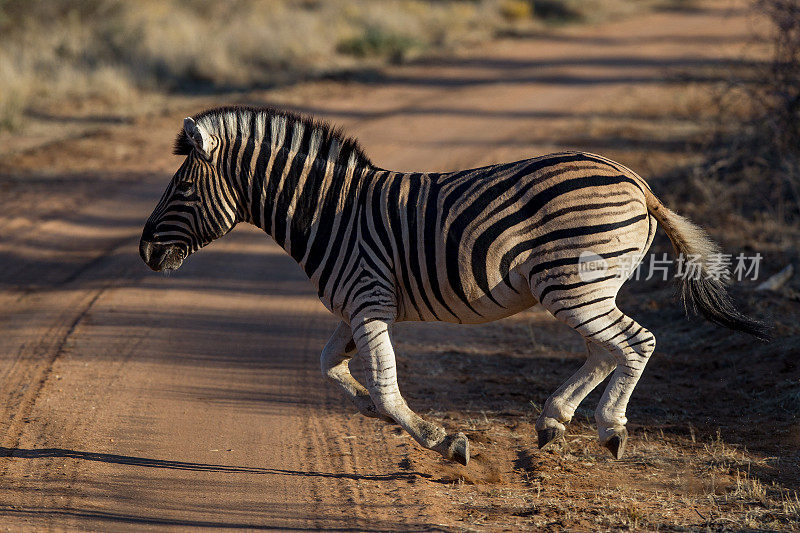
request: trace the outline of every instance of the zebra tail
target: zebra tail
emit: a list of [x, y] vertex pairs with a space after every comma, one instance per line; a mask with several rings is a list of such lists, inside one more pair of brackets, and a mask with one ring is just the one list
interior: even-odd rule
[[700, 263], [700, 276], [682, 276], [681, 281], [681, 297], [687, 313], [701, 314], [710, 321], [728, 328], [749, 334], [762, 341], [770, 341], [770, 327], [763, 323], [748, 317], [738, 311], [726, 288], [730, 280], [730, 274], [717, 244], [708, 235], [705, 230], [683, 217], [666, 208], [648, 189], [645, 191], [648, 212], [662, 225], [676, 252], [686, 258], [692, 257]]

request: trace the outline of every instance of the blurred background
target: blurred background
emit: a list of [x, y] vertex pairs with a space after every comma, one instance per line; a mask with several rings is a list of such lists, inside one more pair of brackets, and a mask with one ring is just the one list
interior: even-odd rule
[[[89, 530], [148, 526], [366, 530], [649, 530], [702, 529], [797, 530], [800, 525], [800, 365], [800, 47], [800, 0], [228, 0], [0, 0], [0, 367], [0, 521], [15, 527]], [[671, 284], [657, 278], [626, 283], [619, 305], [658, 337], [658, 348], [629, 404], [629, 459], [612, 462], [596, 444], [592, 414], [600, 389], [578, 410], [562, 450], [537, 452], [533, 424], [544, 399], [584, 361], [584, 343], [547, 313], [536, 309], [477, 328], [398, 323], [395, 333], [401, 387], [413, 408], [446, 426], [468, 432], [476, 454], [468, 470], [441, 462], [386, 425], [352, 416], [342, 398], [318, 376], [318, 354], [335, 324], [296, 265], [260, 232], [244, 226], [192, 257], [169, 277], [154, 275], [137, 258], [140, 229], [181, 160], [170, 152], [183, 118], [215, 105], [270, 105], [314, 115], [346, 128], [379, 166], [396, 170], [449, 171], [574, 149], [603, 154], [639, 172], [668, 206], [706, 228], [728, 254], [762, 257], [757, 275], [733, 284], [732, 293], [747, 314], [773, 322], [775, 341], [766, 345], [684, 315]], [[673, 254], [660, 232], [651, 252]]]
[[[367, 76], [382, 65], [402, 63], [461, 50], [501, 37], [519, 36], [558, 26], [600, 23], [640, 12], [698, 8], [691, 0], [574, 0], [348, 0], [234, 0], [223, 2], [142, 0], [135, 3], [115, 0], [1, 0], [0, 5], [0, 131], [23, 133], [33, 118], [73, 116], [128, 119], [164, 105], [164, 97], [186, 94], [239, 92], [334, 76]], [[724, 209], [761, 209], [781, 223], [797, 224], [800, 189], [797, 182], [800, 93], [798, 58], [800, 52], [797, 3], [789, 0], [761, 0], [752, 4], [752, 36], [744, 41], [740, 60], [727, 62], [728, 73], [705, 87], [713, 99], [702, 112], [718, 120], [708, 140], [709, 164], [695, 174], [706, 194], [724, 202]], [[720, 199], [718, 180], [725, 192]]]
[[365, 0], [361, 1], [285, 0], [232, 0], [223, 2], [142, 0], [137, 2], [110, 0], [3, 0], [0, 4], [0, 16], [3, 107], [0, 111], [0, 123], [5, 127], [21, 127], [25, 110], [37, 108], [45, 102], [67, 98], [92, 98], [105, 105], [128, 103], [141, 92], [249, 89], [334, 74], [390, 62], [402, 62], [427, 53], [446, 51], [489, 40], [503, 32], [578, 21], [596, 21], [662, 4], [681, 3], [662, 0], [627, 2], [621, 0], [557, 1], [499, 0]]

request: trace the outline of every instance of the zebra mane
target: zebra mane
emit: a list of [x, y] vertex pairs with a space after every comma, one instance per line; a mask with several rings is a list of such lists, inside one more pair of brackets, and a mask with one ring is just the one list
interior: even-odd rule
[[[335, 127], [322, 120], [310, 116], [265, 106], [261, 107], [251, 106], [226, 106], [209, 109], [193, 116], [194, 121], [211, 134], [222, 138], [235, 137], [240, 129], [247, 135], [261, 134], [264, 142], [275, 143], [271, 137], [275, 131], [274, 125], [279, 122], [283, 127], [279, 135], [291, 138], [292, 132], [298, 123], [304, 125], [303, 133], [298, 152], [306, 153], [311, 143], [319, 143], [318, 149], [319, 153], [327, 153], [333, 143], [338, 144], [338, 160], [346, 162], [352, 159], [355, 165], [376, 168], [355, 138], [345, 135], [341, 127]], [[175, 141], [173, 153], [177, 155], [188, 155], [194, 148], [184, 129], [180, 129]]]

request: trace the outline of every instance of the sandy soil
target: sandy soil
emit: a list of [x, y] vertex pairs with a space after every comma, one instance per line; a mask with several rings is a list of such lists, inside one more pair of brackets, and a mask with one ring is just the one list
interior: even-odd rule
[[[699, 84], [711, 83], [725, 60], [740, 55], [752, 22], [742, 10], [724, 1], [701, 9], [650, 14], [593, 28], [563, 29], [548, 35], [505, 40], [449, 58], [433, 59], [355, 78], [242, 95], [178, 97], [130, 122], [67, 114], [38, 125], [39, 141], [0, 139], [6, 153], [0, 172], [0, 440], [0, 524], [11, 530], [45, 528], [87, 530], [174, 529], [486, 530], [545, 529], [797, 527], [780, 495], [797, 488], [797, 421], [776, 407], [765, 424], [758, 413], [742, 414], [767, 389], [778, 399], [796, 379], [797, 332], [786, 324], [777, 347], [765, 348], [722, 330], [681, 320], [680, 311], [662, 292], [631, 291], [629, 309], [663, 341], [632, 402], [630, 457], [615, 463], [596, 445], [589, 417], [596, 395], [580, 410], [564, 449], [543, 453], [536, 450], [533, 425], [539, 404], [581, 363], [582, 343], [571, 331], [537, 309], [481, 328], [401, 323], [394, 334], [400, 354], [401, 384], [412, 407], [450, 427], [466, 429], [475, 445], [474, 461], [466, 468], [450, 464], [423, 450], [394, 427], [360, 417], [319, 374], [317, 356], [335, 325], [294, 262], [258, 230], [244, 226], [195, 256], [170, 277], [151, 273], [135, 251], [142, 225], [179, 161], [169, 152], [182, 116], [221, 102], [273, 103], [320, 115], [346, 127], [381, 167], [413, 170], [445, 170], [528, 157], [566, 147], [604, 152], [649, 173], [672, 163], [692, 122], [625, 115], [625, 104], [652, 97], [653, 116]], [[769, 366], [745, 376], [747, 386], [713, 355], [727, 350], [769, 355]], [[651, 132], [636, 142], [603, 133], [606, 120], [647, 122]], [[796, 314], [796, 304], [759, 300], [755, 308], [782, 306]]]

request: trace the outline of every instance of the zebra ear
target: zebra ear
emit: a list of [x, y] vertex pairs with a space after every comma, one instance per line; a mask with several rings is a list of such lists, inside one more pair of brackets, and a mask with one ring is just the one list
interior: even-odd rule
[[202, 128], [190, 117], [186, 117], [183, 124], [184, 130], [188, 139], [197, 151], [206, 158], [210, 157], [211, 142], [210, 135]]

